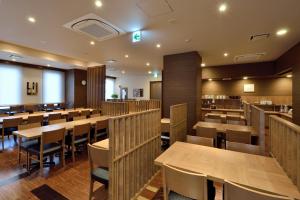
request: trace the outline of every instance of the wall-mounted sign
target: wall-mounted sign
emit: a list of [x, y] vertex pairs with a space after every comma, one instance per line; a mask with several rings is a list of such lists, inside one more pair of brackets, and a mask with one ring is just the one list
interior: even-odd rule
[[244, 84], [244, 92], [248, 93], [249, 92], [255, 92], [255, 85], [253, 84]]
[[37, 95], [38, 93], [38, 83], [36, 82], [31, 82], [33, 83], [27, 82], [27, 95]]
[[133, 97], [143, 97], [143, 89], [133, 89]]
[[132, 33], [132, 41], [133, 43], [138, 42], [142, 41], [141, 40], [141, 31], [136, 31]]

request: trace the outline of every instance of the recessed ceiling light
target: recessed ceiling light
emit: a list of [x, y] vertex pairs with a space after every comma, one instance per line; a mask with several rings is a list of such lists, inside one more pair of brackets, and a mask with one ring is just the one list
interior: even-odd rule
[[154, 78], [157, 78], [158, 77], [158, 73], [154, 73]]
[[46, 65], [49, 67], [52, 65], [48, 64]]
[[203, 63], [202, 62], [201, 67], [205, 67], [206, 65], [207, 64]]
[[212, 81], [212, 79], [210, 78], [207, 80]]
[[95, 3], [96, 7], [102, 7], [103, 4], [102, 3], [100, 0], [96, 0]]
[[90, 45], [95, 45], [95, 42], [94, 41], [90, 41]]
[[148, 62], [147, 61], [146, 66], [150, 66], [150, 63]]
[[224, 53], [224, 57], [227, 57], [229, 54], [228, 53]]
[[125, 70], [122, 70], [121, 73], [124, 74], [126, 73]]
[[12, 61], [16, 61], [15, 57], [14, 59], [13, 57]]
[[224, 3], [220, 5], [219, 8], [220, 13], [221, 12], [225, 12], [227, 9], [227, 5]]
[[32, 23], [35, 23], [36, 21], [37, 20], [33, 17], [28, 17], [28, 21]]
[[249, 78], [247, 77], [243, 77], [244, 80], [247, 80]]
[[129, 55], [127, 54], [123, 56], [126, 58], [129, 58]]
[[185, 42], [188, 43], [192, 40], [190, 39], [185, 39]]
[[148, 74], [151, 74], [152, 72], [153, 71], [148, 71]]
[[292, 78], [292, 75], [290, 74], [285, 77], [289, 78]]
[[287, 29], [281, 29], [276, 32], [277, 36], [281, 36], [285, 35], [288, 31]]
[[157, 43], [159, 44], [156, 44], [157, 49], [158, 48], [161, 48], [161, 44]]

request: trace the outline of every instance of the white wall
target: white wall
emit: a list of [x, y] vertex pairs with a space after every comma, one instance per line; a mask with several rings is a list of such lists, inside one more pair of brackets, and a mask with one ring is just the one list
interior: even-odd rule
[[[153, 75], [149, 75], [137, 74], [128, 73], [122, 74], [118, 72], [111, 72], [107, 71], [107, 76], [111, 76], [116, 77], [115, 88], [115, 93], [119, 95], [120, 97], [120, 91], [119, 86], [126, 87], [128, 88], [128, 98], [131, 99], [141, 99], [139, 100], [146, 99], [150, 99], [150, 81], [161, 81], [161, 75], [159, 74], [157, 78], [154, 78]], [[142, 88], [143, 89], [144, 97], [139, 98], [135, 97], [133, 97], [133, 89], [140, 89]]]

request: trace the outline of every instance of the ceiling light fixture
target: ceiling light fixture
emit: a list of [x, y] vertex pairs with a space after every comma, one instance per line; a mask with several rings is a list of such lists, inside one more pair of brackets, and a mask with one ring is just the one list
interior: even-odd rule
[[33, 17], [28, 17], [28, 21], [32, 23], [35, 23], [36, 21], [37, 20]]
[[15, 57], [14, 59], [13, 57], [12, 61], [16, 61]]
[[103, 4], [102, 3], [100, 0], [96, 0], [95, 2], [95, 6], [98, 7], [102, 7]]
[[226, 11], [227, 9], [227, 5], [224, 3], [219, 6], [219, 11], [222, 13]]
[[277, 31], [276, 34], [277, 36], [281, 36], [285, 35], [288, 31], [287, 29], [281, 29]]
[[148, 71], [148, 74], [152, 74], [152, 71]]
[[148, 62], [147, 61], [146, 66], [150, 66], [150, 63]]
[[207, 64], [203, 63], [202, 62], [201, 67], [205, 67], [206, 65]]
[[154, 78], [157, 78], [158, 77], [158, 73], [154, 73], [153, 77], [154, 75]]
[[127, 54], [123, 56], [126, 58], [129, 58], [129, 55]]
[[125, 70], [122, 70], [121, 73], [124, 74], [126, 73]]
[[210, 78], [207, 80], [212, 81], [212, 79]]
[[285, 77], [289, 78], [292, 78], [292, 75], [290, 74]]
[[159, 44], [156, 44], [157, 49], [158, 48], [161, 48], [161, 44], [157, 43]]
[[247, 80], [249, 78], [247, 77], [243, 77], [244, 80]]
[[94, 47], [95, 43], [94, 41], [90, 41], [90, 45], [93, 45]]
[[224, 57], [227, 57], [229, 54], [228, 53], [224, 53]]
[[46, 65], [49, 67], [52, 65], [48, 64]]

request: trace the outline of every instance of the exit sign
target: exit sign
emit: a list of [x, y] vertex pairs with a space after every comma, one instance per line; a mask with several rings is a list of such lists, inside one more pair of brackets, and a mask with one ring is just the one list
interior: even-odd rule
[[133, 43], [138, 42], [142, 41], [141, 40], [141, 31], [136, 31], [132, 33], [132, 41]]

